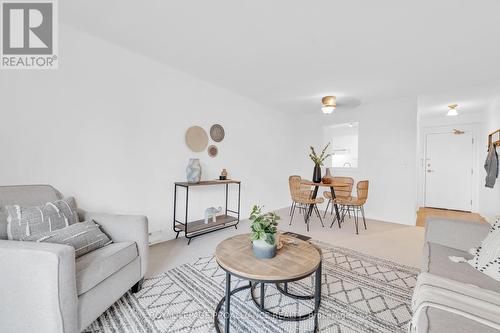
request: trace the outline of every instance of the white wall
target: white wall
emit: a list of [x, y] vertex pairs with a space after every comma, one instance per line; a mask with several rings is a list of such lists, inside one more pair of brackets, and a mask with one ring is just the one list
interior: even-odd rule
[[[227, 168], [230, 178], [242, 180], [242, 216], [247, 217], [251, 203], [265, 204], [267, 209], [279, 208], [289, 205], [288, 174], [298, 171], [293, 167], [293, 143], [289, 139], [295, 131], [291, 118], [245, 98], [63, 25], [60, 29], [60, 69], [53, 71], [1, 71], [0, 76], [1, 122], [0, 141], [1, 147], [0, 184], [50, 183], [66, 195], [76, 196], [80, 207], [90, 210], [128, 214], [144, 214], [150, 218], [150, 231], [164, 230], [163, 237], [172, 238], [173, 198], [173, 182], [185, 180], [185, 168], [190, 157], [200, 157], [203, 168], [203, 179], [215, 179], [222, 168]], [[189, 126], [199, 125], [208, 130], [213, 123], [221, 123], [226, 129], [226, 139], [219, 144], [219, 156], [213, 159], [205, 153], [191, 153], [184, 143], [184, 133]], [[198, 196], [193, 193], [190, 200], [193, 205], [193, 218], [200, 218], [205, 207], [223, 204], [223, 187], [216, 189], [201, 189]]]
[[316, 125], [326, 127], [332, 125], [353, 122], [359, 122], [359, 160], [358, 168], [350, 169], [334, 169], [334, 176], [351, 176], [357, 181], [366, 179], [370, 181], [369, 195], [365, 211], [368, 218], [410, 225], [414, 225], [416, 220], [416, 175], [415, 171], [416, 159], [415, 151], [416, 147], [416, 124], [417, 102], [416, 97], [363, 105], [353, 110], [343, 110], [339, 107], [331, 116], [321, 116]]
[[[500, 215], [500, 177], [496, 182], [494, 189], [484, 187], [484, 181], [486, 174], [484, 168], [481, 168], [480, 179], [481, 188], [479, 193], [480, 199], [480, 213], [485, 216], [489, 216]], [[485, 114], [484, 131], [480, 143], [479, 156], [483, 164], [486, 157], [487, 135], [500, 128], [500, 94], [492, 102], [486, 110]], [[500, 152], [500, 148], [497, 147], [497, 152]]]

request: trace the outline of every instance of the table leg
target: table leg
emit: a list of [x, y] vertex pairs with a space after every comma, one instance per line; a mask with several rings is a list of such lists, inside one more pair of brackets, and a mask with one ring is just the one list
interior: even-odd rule
[[322, 262], [320, 262], [315, 274], [315, 301], [314, 316], [315, 314], [314, 323], [314, 332], [318, 332], [319, 330], [319, 319], [318, 319], [320, 303], [321, 303], [321, 299], [322, 269]]
[[265, 285], [262, 281], [260, 284], [260, 305], [263, 310], [265, 307]]
[[331, 191], [332, 201], [335, 209], [336, 217], [338, 221], [339, 228], [341, 228], [341, 220], [339, 212], [338, 206], [334, 201], [336, 197], [335, 195], [335, 191], [333, 186], [330, 187]]
[[230, 329], [230, 297], [231, 289], [230, 291], [231, 285], [231, 276], [229, 272], [226, 272], [226, 281], [225, 302], [225, 333], [229, 333]]
[[[312, 214], [313, 208], [314, 208], [314, 204], [310, 204], [309, 207], [309, 208], [306, 214], [305, 219], [306, 224], [308, 224], [309, 223], [309, 219]], [[317, 194], [318, 192], [319, 186], [315, 186], [313, 192], [311, 199], [315, 199], [317, 198]]]

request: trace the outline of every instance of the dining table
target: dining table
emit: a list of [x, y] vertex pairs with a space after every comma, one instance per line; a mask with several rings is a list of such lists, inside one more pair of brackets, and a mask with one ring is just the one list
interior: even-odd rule
[[[335, 202], [336, 195], [335, 194], [335, 188], [340, 189], [349, 188], [349, 184], [338, 182], [332, 181], [331, 183], [315, 182], [307, 180], [302, 180], [300, 184], [313, 187], [312, 196], [311, 194], [311, 199], [317, 199], [318, 191], [320, 187], [326, 188], [330, 188], [332, 199], [332, 204], [334, 205], [335, 213], [335, 217], [338, 222], [339, 228], [341, 228], [341, 219], [339, 210], [338, 206]], [[311, 216], [314, 208], [314, 204], [310, 204], [305, 218], [306, 224]], [[332, 223], [332, 226], [335, 221], [335, 219]]]

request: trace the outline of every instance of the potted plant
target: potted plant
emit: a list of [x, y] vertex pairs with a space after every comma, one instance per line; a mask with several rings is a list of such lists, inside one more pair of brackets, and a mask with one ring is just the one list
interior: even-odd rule
[[326, 151], [330, 144], [329, 142], [323, 149], [320, 155], [318, 156], [315, 151], [314, 147], [310, 146], [311, 153], [308, 155], [315, 164], [314, 170], [313, 173], [313, 182], [317, 183], [321, 182], [321, 167], [326, 159], [332, 155], [330, 154], [326, 154]]
[[277, 229], [278, 221], [281, 218], [276, 214], [271, 212], [269, 213], [262, 213], [262, 206], [254, 205], [250, 216], [251, 226], [251, 240], [253, 244], [253, 252], [256, 258], [272, 258], [276, 255], [277, 243]]

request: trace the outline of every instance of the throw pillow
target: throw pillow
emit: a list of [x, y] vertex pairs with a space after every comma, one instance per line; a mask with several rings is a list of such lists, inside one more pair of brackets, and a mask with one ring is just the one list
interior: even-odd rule
[[75, 257], [77, 258], [85, 254], [98, 249], [112, 243], [111, 239], [103, 232], [101, 231], [100, 226], [93, 221], [85, 221], [73, 224], [67, 227], [44, 233], [26, 237], [22, 240], [26, 241], [45, 242], [51, 243], [64, 244], [72, 246], [75, 248]]
[[500, 281], [500, 219], [498, 218], [492, 225], [489, 233], [477, 249], [474, 258], [468, 261], [468, 263], [478, 270], [482, 272], [496, 280]]
[[7, 232], [9, 240], [21, 240], [32, 235], [48, 232], [62, 228], [78, 222], [78, 218], [76, 204], [74, 198], [65, 198], [39, 206], [27, 207], [22, 207], [18, 205], [5, 206], [7, 218]]

